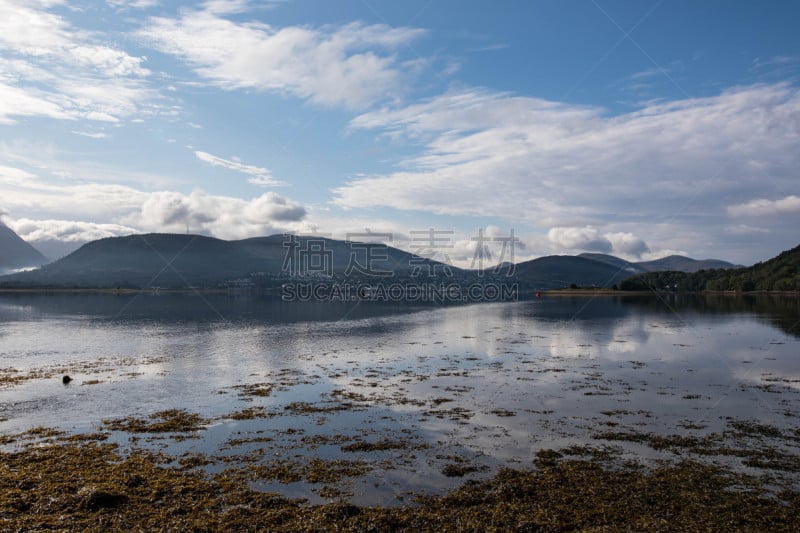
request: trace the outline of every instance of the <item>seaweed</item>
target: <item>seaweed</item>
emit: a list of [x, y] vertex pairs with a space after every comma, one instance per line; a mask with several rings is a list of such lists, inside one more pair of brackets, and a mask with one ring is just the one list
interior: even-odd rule
[[103, 423], [106, 428], [113, 431], [123, 431], [131, 433], [177, 433], [194, 432], [205, 428], [206, 421], [197, 414], [178, 409], [170, 409], [151, 414], [147, 419], [138, 418], [133, 416], [119, 419], [104, 419]]
[[[750, 530], [793, 531], [800, 520], [800, 493], [793, 491], [768, 493], [757, 479], [732, 473], [720, 467], [686, 462], [645, 471], [629, 468], [610, 470], [593, 461], [561, 460], [535, 471], [502, 469], [490, 480], [469, 483], [445, 496], [417, 496], [416, 503], [393, 507], [360, 507], [343, 501], [317, 506], [253, 489], [249, 483], [259, 471], [232, 469], [213, 476], [200, 471], [166, 466], [164, 456], [136, 449], [123, 456], [115, 445], [91, 441], [80, 443], [66, 441], [42, 446], [32, 446], [13, 453], [0, 453], [0, 519], [5, 530], [61, 529], [66, 530], [234, 530], [258, 528], [288, 531], [394, 531], [625, 530]], [[318, 492], [328, 498], [340, 498], [347, 493], [332, 485], [347, 476], [363, 475], [370, 467], [358, 462], [331, 462], [312, 460], [305, 464], [279, 460], [269, 478], [323, 483]], [[296, 474], [278, 474], [279, 467]], [[195, 462], [196, 456], [186, 456], [187, 462]]]

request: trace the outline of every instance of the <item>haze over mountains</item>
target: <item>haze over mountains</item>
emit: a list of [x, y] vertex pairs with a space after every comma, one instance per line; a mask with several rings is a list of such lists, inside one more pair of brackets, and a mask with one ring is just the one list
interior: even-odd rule
[[22, 239], [12, 230], [0, 221], [0, 274], [10, 272], [21, 269], [41, 266], [47, 262], [45, 258], [38, 250]]
[[[507, 263], [495, 272], [488, 270], [479, 278], [477, 272], [454, 267], [381, 244], [366, 244], [315, 237], [278, 235], [234, 241], [227, 241], [199, 235], [147, 234], [103, 239], [89, 243], [70, 255], [34, 271], [22, 272], [0, 278], [0, 286], [132, 288], [167, 288], [243, 286], [274, 287], [300, 274], [309, 279], [346, 279], [372, 283], [386, 278], [424, 280], [435, 276], [463, 283], [500, 277], [518, 282], [525, 287], [540, 289], [562, 288], [572, 285], [610, 287], [633, 275], [669, 269], [691, 272], [706, 268], [734, 268], [733, 264], [716, 260], [699, 261], [681, 256], [672, 256], [656, 261], [634, 263], [609, 255], [588, 253], [577, 256], [547, 256], [520, 263], [511, 270]], [[16, 262], [44, 261], [44, 257], [7, 229], [13, 236], [5, 237], [14, 244]], [[27, 249], [28, 259], [22, 261], [23, 249]]]

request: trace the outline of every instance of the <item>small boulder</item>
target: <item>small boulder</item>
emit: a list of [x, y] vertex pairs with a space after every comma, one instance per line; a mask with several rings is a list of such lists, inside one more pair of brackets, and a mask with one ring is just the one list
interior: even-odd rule
[[102, 509], [113, 508], [125, 504], [128, 500], [127, 496], [112, 490], [96, 487], [83, 487], [77, 494], [80, 507], [92, 511], [96, 511]]

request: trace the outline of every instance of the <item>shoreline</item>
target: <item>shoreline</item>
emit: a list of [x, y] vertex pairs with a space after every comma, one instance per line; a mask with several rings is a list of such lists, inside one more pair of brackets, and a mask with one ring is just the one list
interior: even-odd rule
[[40, 288], [36, 287], [24, 288], [6, 288], [0, 287], [0, 294], [113, 294], [117, 295], [146, 294], [160, 295], [169, 294], [253, 294], [270, 295], [279, 294], [281, 288], [273, 289], [250, 290], [236, 289], [210, 289], [188, 288], [164, 289], [125, 289], [103, 288]]
[[544, 290], [540, 291], [542, 295], [554, 296], [595, 295], [601, 295], [605, 296], [616, 295], [620, 296], [635, 295], [711, 295], [740, 296], [769, 295], [790, 296], [795, 297], [800, 296], [800, 291], [771, 291], [761, 290], [741, 292], [733, 291], [665, 291], [661, 290], [657, 291], [629, 291], [609, 289], [579, 289], [560, 289]]
[[[91, 288], [58, 288], [26, 287], [16, 288], [0, 287], [0, 295], [5, 294], [105, 294], [124, 295], [147, 294], [158, 295], [181, 294], [224, 294], [280, 295], [281, 287], [266, 289], [185, 288], [141, 289]], [[755, 296], [762, 295], [796, 297], [800, 297], [800, 291], [770, 291], [762, 290], [742, 292], [730, 291], [628, 291], [600, 288], [602, 289], [577, 289], [566, 288], [562, 289], [529, 290], [520, 293], [526, 296], [533, 297], [538, 293], [543, 296], [633, 296], [656, 295], [712, 295], [735, 296]]]
[[39, 427], [34, 441], [13, 452], [0, 452], [0, 524], [8, 530], [57, 529], [163, 529], [204, 530], [276, 528], [286, 531], [420, 531], [540, 530], [553, 531], [605, 528], [632, 530], [726, 530], [733, 529], [791, 531], [800, 520], [800, 493], [791, 490], [769, 491], [762, 480], [691, 460], [649, 468], [629, 463], [617, 468], [600, 459], [568, 459], [556, 450], [540, 450], [533, 465], [517, 469], [501, 468], [490, 479], [467, 481], [444, 495], [408, 494], [408, 502], [398, 506], [357, 506], [331, 489], [324, 504], [315, 504], [252, 488], [252, 482], [260, 477], [258, 466], [231, 467], [213, 474], [201, 470], [207, 458], [199, 453], [185, 460], [142, 449], [122, 453], [117, 445], [106, 443], [107, 434], [65, 435]]

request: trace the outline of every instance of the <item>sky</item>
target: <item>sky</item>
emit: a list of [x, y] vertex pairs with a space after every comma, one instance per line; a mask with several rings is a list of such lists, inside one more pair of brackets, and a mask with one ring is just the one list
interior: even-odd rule
[[480, 259], [520, 261], [550, 254], [609, 253], [631, 260], [650, 260], [675, 253], [751, 265], [800, 244], [800, 7], [797, 1], [748, 2], [741, 0], [540, 0], [493, 2], [437, 0], [289, 0], [178, 2], [163, 0], [0, 0], [0, 220], [52, 258], [94, 239], [144, 232], [178, 232], [236, 239], [290, 232], [379, 241], [412, 251], [424, 248], [435, 234], [439, 258], [468, 268]]

